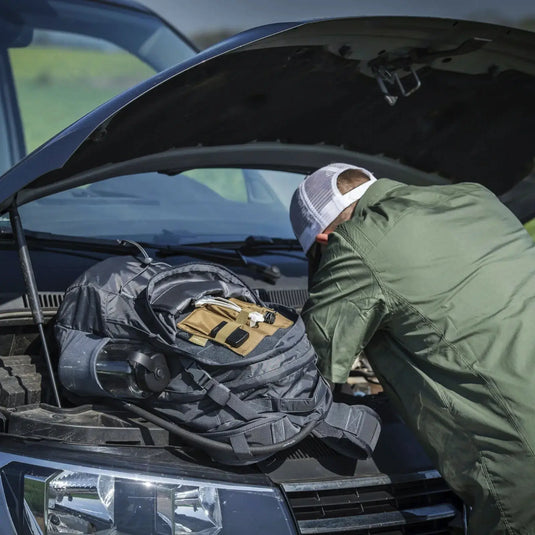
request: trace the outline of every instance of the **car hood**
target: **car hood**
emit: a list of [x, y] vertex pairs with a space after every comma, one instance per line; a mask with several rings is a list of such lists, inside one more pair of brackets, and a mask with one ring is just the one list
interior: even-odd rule
[[0, 179], [0, 213], [16, 198], [18, 205], [66, 187], [104, 177], [102, 170], [121, 170], [126, 162], [137, 162], [170, 172], [185, 165], [179, 156], [186, 147], [191, 152], [212, 149], [209, 165], [218, 165], [217, 147], [222, 155], [230, 147], [268, 146], [285, 151], [286, 162], [291, 161], [292, 148], [302, 155], [302, 148], [334, 155], [339, 153], [387, 158], [421, 172], [431, 173], [448, 181], [479, 181], [500, 195], [531, 173], [535, 149], [532, 139], [535, 124], [535, 33], [474, 22], [427, 18], [375, 17], [278, 24], [257, 28], [238, 35], [169, 70], [159, 74], [96, 109], [25, 158]]

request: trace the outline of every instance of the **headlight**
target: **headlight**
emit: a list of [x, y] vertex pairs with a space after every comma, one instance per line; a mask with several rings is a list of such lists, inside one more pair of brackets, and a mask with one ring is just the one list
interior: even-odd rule
[[237, 535], [250, 532], [254, 524], [255, 535], [294, 534], [293, 522], [281, 495], [276, 488], [237, 485], [210, 481], [173, 479], [157, 476], [138, 476], [134, 473], [121, 472], [43, 461], [18, 458], [1, 468], [3, 488], [17, 533], [28, 533], [32, 535], [63, 534], [78, 535], [87, 534], [110, 535]]

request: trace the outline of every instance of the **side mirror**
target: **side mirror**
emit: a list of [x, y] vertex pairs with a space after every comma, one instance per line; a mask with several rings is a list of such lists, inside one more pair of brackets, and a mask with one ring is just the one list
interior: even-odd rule
[[33, 38], [33, 27], [26, 25], [20, 15], [13, 11], [7, 10], [2, 13], [2, 17], [0, 20], [0, 48], [7, 48], [24, 47], [29, 45]]

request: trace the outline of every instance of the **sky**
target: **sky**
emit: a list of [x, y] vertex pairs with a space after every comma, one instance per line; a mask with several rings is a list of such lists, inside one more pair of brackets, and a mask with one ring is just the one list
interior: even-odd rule
[[433, 16], [453, 18], [465, 18], [490, 22], [507, 22], [513, 25], [527, 17], [535, 18], [535, 2], [531, 0], [484, 0], [307, 0], [138, 0], [168, 19], [176, 27], [193, 40], [195, 34], [222, 31], [235, 33], [251, 27], [274, 22], [303, 20], [315, 18], [372, 15], [404, 15]]

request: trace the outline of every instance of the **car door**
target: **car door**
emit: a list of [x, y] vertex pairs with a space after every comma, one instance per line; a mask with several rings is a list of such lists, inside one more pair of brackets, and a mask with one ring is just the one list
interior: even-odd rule
[[8, 47], [13, 44], [13, 40], [8, 38], [9, 34], [6, 30], [1, 32], [0, 43], [0, 140], [4, 140], [0, 144], [0, 173], [6, 170], [25, 155], [25, 147], [21, 120], [14, 83], [11, 66], [8, 53]]

